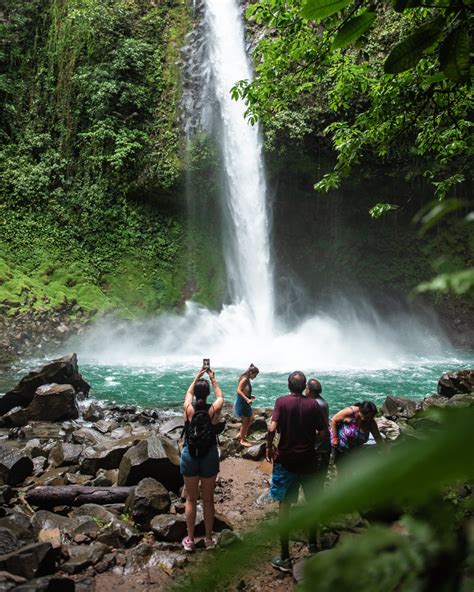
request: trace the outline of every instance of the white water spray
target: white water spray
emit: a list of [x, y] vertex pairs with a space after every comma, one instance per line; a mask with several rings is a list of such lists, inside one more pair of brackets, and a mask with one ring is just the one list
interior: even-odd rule
[[230, 292], [234, 303], [246, 303], [253, 318], [254, 329], [258, 335], [272, 334], [274, 310], [273, 282], [270, 262], [269, 227], [261, 141], [257, 128], [250, 125], [244, 117], [245, 106], [241, 100], [235, 101], [231, 99], [230, 90], [237, 80], [250, 79], [252, 75], [246, 52], [243, 26], [237, 0], [205, 0], [205, 15], [208, 35], [209, 58], [215, 95], [219, 104], [222, 126], [221, 142], [226, 175], [226, 193], [229, 218], [226, 240], [226, 260]]

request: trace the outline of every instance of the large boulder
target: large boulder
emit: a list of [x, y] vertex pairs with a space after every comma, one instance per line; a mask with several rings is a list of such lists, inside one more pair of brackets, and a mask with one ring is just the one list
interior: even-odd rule
[[26, 410], [28, 415], [28, 420], [51, 421], [62, 421], [70, 419], [77, 419], [79, 416], [79, 410], [76, 397], [76, 393], [72, 385], [66, 384], [54, 384], [41, 385], [36, 391], [32, 401]]
[[68, 548], [70, 559], [60, 567], [66, 574], [74, 574], [84, 570], [84, 569], [99, 562], [107, 551], [108, 547], [102, 543], [98, 542], [94, 542], [87, 545], [74, 546], [70, 545]]
[[16, 575], [31, 579], [37, 576], [46, 575], [54, 572], [55, 568], [56, 553], [50, 543], [34, 543], [36, 544], [27, 545], [6, 554], [0, 555], [0, 569]]
[[99, 469], [109, 470], [118, 468], [124, 455], [133, 445], [137, 443], [137, 438], [133, 437], [128, 437], [121, 440], [108, 440], [93, 447], [89, 447], [84, 450], [80, 467], [81, 473], [86, 474], [95, 475]]
[[74, 353], [52, 361], [40, 368], [30, 371], [29, 374], [22, 378], [18, 384], [4, 395], [0, 400], [0, 416], [17, 406], [25, 407], [29, 405], [33, 399], [35, 393], [40, 386], [53, 383], [60, 384], [67, 384], [72, 386], [76, 393], [80, 393], [84, 396], [88, 395], [91, 386], [84, 380], [79, 372], [77, 361], [77, 355]]
[[470, 393], [474, 392], [474, 369], [468, 369], [455, 372], [448, 372], [442, 375], [438, 382], [437, 393], [442, 396], [450, 398], [451, 397], [458, 394]]
[[92, 519], [95, 524], [95, 528], [91, 531], [87, 529], [82, 529], [82, 533], [88, 535], [93, 534], [98, 541], [115, 548], [129, 547], [137, 543], [140, 536], [136, 529], [125, 521], [120, 519], [114, 514], [101, 506], [94, 504], [86, 504], [73, 511], [72, 515], [74, 518], [85, 517]]
[[169, 439], [163, 436], [156, 434], [142, 441], [128, 450], [124, 455], [119, 467], [118, 485], [135, 485], [143, 479], [147, 477], [153, 477], [165, 486], [168, 490], [178, 493], [183, 484], [183, 480], [179, 466], [179, 452], [176, 444]]
[[152, 478], [145, 478], [136, 486], [133, 492], [126, 501], [126, 511], [133, 519], [138, 524], [148, 526], [152, 518], [156, 515], [168, 512], [171, 504], [170, 496], [167, 489], [160, 483]]
[[162, 514], [154, 517], [151, 521], [150, 525], [154, 534], [158, 540], [170, 542], [180, 542], [186, 534], [187, 530], [185, 517], [183, 515], [175, 514]]
[[34, 467], [32, 459], [19, 450], [6, 445], [0, 445], [0, 485], [10, 485], [15, 486], [23, 482], [25, 478], [33, 474]]
[[383, 415], [390, 419], [404, 418], [409, 419], [413, 417], [418, 409], [417, 402], [413, 400], [403, 397], [399, 397], [390, 395], [386, 397], [381, 409]]
[[78, 445], [69, 443], [64, 443], [59, 441], [54, 445], [49, 454], [49, 462], [51, 467], [60, 467], [60, 466], [77, 464], [83, 449], [82, 445]]

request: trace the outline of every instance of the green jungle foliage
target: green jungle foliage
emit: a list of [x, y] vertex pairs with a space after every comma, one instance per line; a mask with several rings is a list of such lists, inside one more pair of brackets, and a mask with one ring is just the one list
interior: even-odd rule
[[28, 2], [4, 0], [0, 22], [0, 297], [10, 314], [33, 307], [46, 309], [67, 302], [79, 311], [118, 308], [131, 316], [182, 303], [188, 266], [193, 265], [185, 246], [184, 202], [180, 187], [183, 166], [179, 130], [176, 119], [179, 96], [179, 49], [190, 23], [185, 0], [32, 0]]
[[335, 482], [323, 490], [317, 488], [305, 506], [294, 508], [288, 521], [281, 525], [268, 521], [246, 535], [244, 540], [222, 551], [173, 587], [173, 591], [222, 590], [234, 579], [244, 575], [249, 568], [257, 566], [269, 543], [274, 542], [280, 529], [290, 533], [297, 529], [307, 530], [310, 525], [321, 526], [340, 519], [347, 513], [359, 512], [396, 511], [401, 517], [395, 530], [391, 525], [373, 524], [355, 539], [351, 537], [337, 544], [333, 550], [315, 555], [307, 560], [304, 567], [304, 581], [297, 589], [303, 592], [324, 592], [337, 589], [349, 589], [359, 592], [428, 592], [434, 590], [441, 592], [470, 591], [474, 583], [474, 542], [468, 526], [472, 510], [472, 500], [456, 493], [463, 481], [474, 478], [474, 467], [471, 461], [471, 452], [474, 440], [471, 428], [474, 412], [473, 407], [437, 410], [423, 419], [429, 427], [417, 437], [382, 448], [378, 454], [361, 454]]
[[[469, 194], [472, 179], [470, 174], [474, 152], [472, 110], [474, 98], [470, 77], [470, 39], [474, 23], [471, 2], [437, 0], [429, 5], [418, 0], [374, 3], [345, 0], [261, 0], [251, 4], [246, 14], [250, 22], [264, 31], [254, 51], [257, 73], [254, 81], [239, 81], [232, 90], [234, 98], [243, 97], [247, 104], [247, 116], [252, 123], [260, 119], [266, 127], [267, 147], [278, 151], [284, 137], [302, 139], [311, 135], [321, 138], [335, 150], [337, 157], [333, 167], [316, 179], [315, 190], [325, 192], [338, 188], [343, 179], [362, 166], [367, 169], [384, 168], [408, 181], [420, 177], [431, 183], [435, 199], [419, 218], [424, 233], [447, 213], [457, 211], [458, 216], [465, 216], [472, 206], [464, 200], [448, 201], [449, 196]], [[449, 288], [459, 295], [473, 290], [474, 268], [458, 269], [463, 277], [438, 277], [432, 282], [424, 283], [420, 290]], [[374, 218], [396, 209], [392, 203], [377, 203], [369, 211]], [[466, 223], [472, 222], [472, 216], [467, 216]]]

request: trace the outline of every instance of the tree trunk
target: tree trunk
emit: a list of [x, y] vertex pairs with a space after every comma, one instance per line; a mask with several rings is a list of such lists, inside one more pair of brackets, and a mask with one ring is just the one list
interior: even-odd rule
[[64, 486], [40, 486], [33, 489], [28, 492], [25, 497], [29, 504], [45, 508], [62, 505], [66, 505], [77, 506], [89, 503], [93, 503], [102, 505], [107, 504], [117, 504], [124, 503], [129, 494], [133, 492], [135, 486], [111, 487], [99, 487], [66, 485]]

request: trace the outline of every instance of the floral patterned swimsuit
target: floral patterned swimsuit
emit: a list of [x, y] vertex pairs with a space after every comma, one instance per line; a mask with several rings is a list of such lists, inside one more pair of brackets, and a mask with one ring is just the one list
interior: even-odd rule
[[343, 422], [339, 424], [337, 429], [338, 445], [338, 449], [342, 451], [347, 452], [354, 448], [355, 448], [364, 444], [369, 440], [369, 431], [363, 431], [358, 428], [356, 421], [354, 408], [351, 406], [353, 417], [349, 423]]

